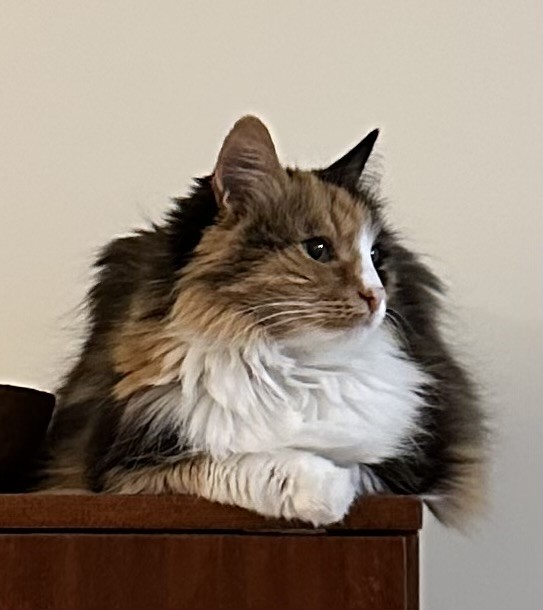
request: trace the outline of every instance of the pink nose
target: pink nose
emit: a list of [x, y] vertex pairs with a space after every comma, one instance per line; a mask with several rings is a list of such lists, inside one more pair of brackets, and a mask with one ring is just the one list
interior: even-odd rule
[[359, 290], [358, 293], [361, 298], [366, 302], [369, 308], [371, 313], [375, 313], [378, 309], [380, 305], [384, 298], [384, 288], [369, 288], [367, 289]]

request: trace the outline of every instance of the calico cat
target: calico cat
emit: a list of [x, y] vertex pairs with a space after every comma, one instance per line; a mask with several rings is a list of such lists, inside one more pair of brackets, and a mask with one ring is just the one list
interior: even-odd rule
[[357, 494], [386, 492], [423, 495], [443, 522], [455, 522], [478, 507], [482, 494], [484, 421], [473, 383], [449, 350], [438, 328], [442, 283], [400, 241], [386, 223], [377, 196], [360, 179], [379, 132], [373, 131], [348, 153], [326, 169], [307, 171], [282, 167], [267, 129], [259, 119], [248, 115], [237, 122], [224, 141], [212, 175], [198, 180], [187, 198], [178, 199], [162, 224], [110, 242], [97, 260], [97, 278], [89, 294], [90, 329], [80, 357], [58, 393], [59, 404], [48, 435], [48, 462], [42, 488], [117, 493], [188, 493], [254, 510], [264, 515], [300, 519], [320, 526], [343, 518]]

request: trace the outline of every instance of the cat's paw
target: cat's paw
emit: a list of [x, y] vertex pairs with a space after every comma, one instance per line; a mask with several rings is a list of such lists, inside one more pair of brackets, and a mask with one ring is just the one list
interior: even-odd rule
[[297, 456], [289, 482], [288, 496], [284, 499], [284, 516], [309, 522], [316, 526], [326, 525], [343, 520], [358, 492], [359, 486], [359, 476], [358, 467], [354, 468], [339, 467], [327, 459], [310, 454], [302, 454]]

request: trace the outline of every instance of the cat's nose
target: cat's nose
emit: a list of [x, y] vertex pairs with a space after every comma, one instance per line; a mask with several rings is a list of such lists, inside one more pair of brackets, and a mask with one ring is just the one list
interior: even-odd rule
[[373, 288], [369, 288], [359, 289], [358, 292], [360, 298], [366, 302], [369, 308], [371, 313], [375, 313], [384, 299], [385, 295], [384, 289], [380, 287], [375, 287]]

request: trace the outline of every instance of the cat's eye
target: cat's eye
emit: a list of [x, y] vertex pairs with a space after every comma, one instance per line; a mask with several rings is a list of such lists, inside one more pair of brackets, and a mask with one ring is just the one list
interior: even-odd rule
[[319, 262], [325, 263], [331, 259], [331, 248], [327, 240], [322, 237], [315, 237], [304, 241], [302, 244], [307, 254], [313, 259]]
[[373, 264], [376, 269], [379, 267], [382, 262], [383, 258], [383, 253], [381, 248], [377, 245], [373, 245], [371, 250], [370, 253], [371, 259]]

